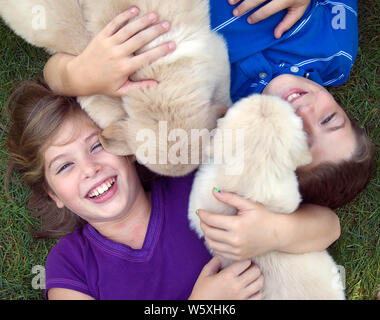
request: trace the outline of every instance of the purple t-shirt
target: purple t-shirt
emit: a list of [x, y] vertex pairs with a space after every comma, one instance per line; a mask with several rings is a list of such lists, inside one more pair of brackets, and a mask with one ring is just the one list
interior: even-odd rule
[[51, 251], [48, 256], [46, 264], [46, 294], [50, 288], [66, 288], [82, 292], [96, 299], [179, 299], [183, 300], [188, 298], [202, 268], [212, 258], [203, 243], [189, 227], [187, 212], [189, 196], [194, 174], [181, 178], [163, 178], [156, 181], [152, 184], [152, 211], [144, 243], [142, 249], [134, 249], [126, 245], [114, 242], [102, 236], [90, 225], [78, 228], [72, 233], [62, 238]]

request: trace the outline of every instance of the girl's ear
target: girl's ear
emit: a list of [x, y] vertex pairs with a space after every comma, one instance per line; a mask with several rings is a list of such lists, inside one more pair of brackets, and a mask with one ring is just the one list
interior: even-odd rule
[[44, 183], [44, 188], [47, 193], [52, 200], [56, 203], [57, 207], [61, 209], [64, 208], [64, 204], [63, 203], [57, 196], [51, 188], [45, 184]]

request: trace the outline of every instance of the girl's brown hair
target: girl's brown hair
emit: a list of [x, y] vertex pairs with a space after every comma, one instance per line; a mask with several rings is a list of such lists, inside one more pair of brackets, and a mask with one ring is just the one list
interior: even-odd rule
[[28, 206], [33, 212], [34, 216], [41, 218], [41, 231], [31, 231], [36, 237], [49, 237], [53, 238], [60, 237], [73, 231], [75, 227], [85, 224], [86, 222], [66, 208], [59, 209], [46, 192], [47, 184], [44, 173], [44, 149], [62, 124], [68, 117], [79, 116], [83, 112], [74, 98], [61, 96], [51, 91], [46, 84], [41, 81], [33, 82], [28, 80], [15, 90], [8, 100], [6, 107], [10, 114], [11, 123], [8, 132], [7, 142], [9, 155], [8, 160], [8, 168], [5, 180], [5, 189], [9, 195], [9, 185], [13, 172], [18, 173], [31, 191]]
[[[41, 218], [41, 231], [31, 230], [33, 235], [40, 238], [59, 238], [71, 232], [77, 227], [88, 223], [66, 208], [59, 209], [47, 193], [48, 184], [44, 174], [44, 153], [51, 140], [65, 121], [73, 118], [85, 121], [89, 119], [85, 112], [80, 107], [75, 98], [62, 96], [52, 91], [42, 80], [36, 82], [32, 81], [25, 82], [18, 87], [9, 98], [6, 108], [10, 114], [11, 123], [8, 132], [7, 142], [9, 155], [8, 160], [8, 167], [5, 179], [5, 190], [9, 196], [9, 184], [14, 172], [18, 173], [31, 191], [28, 206], [32, 211], [34, 216]], [[143, 166], [135, 163], [137, 173], [145, 190], [149, 190], [152, 180], [159, 177]]]

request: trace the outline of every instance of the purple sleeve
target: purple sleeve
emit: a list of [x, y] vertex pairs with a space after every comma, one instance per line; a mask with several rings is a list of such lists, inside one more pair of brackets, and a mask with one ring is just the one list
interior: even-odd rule
[[82, 246], [78, 238], [78, 234], [75, 232], [61, 239], [48, 255], [46, 263], [46, 281], [45, 298], [48, 299], [48, 291], [53, 288], [63, 288], [78, 291], [87, 295], [91, 296], [88, 287], [84, 270], [85, 270]]

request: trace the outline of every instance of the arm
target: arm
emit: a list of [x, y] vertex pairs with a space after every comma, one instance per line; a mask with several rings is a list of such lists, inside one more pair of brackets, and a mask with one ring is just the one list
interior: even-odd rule
[[214, 257], [209, 263], [205, 265], [196, 282], [189, 298], [189, 300], [259, 300], [263, 299], [262, 293], [259, 291], [263, 289], [264, 283], [264, 279], [257, 265], [252, 264], [250, 260], [241, 261], [233, 263], [220, 271], [221, 266], [221, 262], [218, 257]]
[[[311, 0], [272, 0], [267, 4], [262, 7], [256, 11], [247, 18], [248, 23], [253, 24], [265, 19], [274, 14], [282, 10], [287, 9], [287, 13], [281, 22], [276, 26], [274, 33], [275, 38], [279, 39], [285, 31], [289, 30], [302, 16], [306, 10]], [[240, 2], [240, 4], [235, 8], [233, 12], [234, 16], [240, 16], [244, 14], [254, 8], [265, 2], [267, 0], [229, 0], [230, 5], [234, 5]]]
[[278, 251], [290, 253], [304, 253], [324, 250], [340, 237], [340, 225], [338, 216], [330, 209], [314, 205], [304, 205], [292, 214], [280, 214], [271, 212], [259, 204], [243, 198], [235, 194], [226, 192], [220, 193], [213, 191], [215, 197], [221, 201], [236, 208], [237, 216], [224, 216], [199, 209], [199, 214], [201, 221], [201, 227], [205, 235], [205, 239], [210, 247], [219, 255], [227, 259], [238, 260], [250, 258], [272, 251]]
[[68, 289], [60, 288], [53, 288], [48, 291], [48, 299], [51, 300], [95, 300], [94, 298], [78, 291]]
[[154, 13], [148, 14], [127, 24], [127, 22], [138, 14], [138, 8], [132, 8], [122, 13], [109, 23], [89, 44], [79, 56], [74, 56], [60, 53], [51, 57], [44, 68], [44, 77], [51, 89], [62, 94], [73, 96], [83, 96], [97, 94], [103, 94], [111, 96], [119, 96], [126, 95], [131, 88], [139, 88], [156, 84], [157, 82], [151, 79], [137, 82], [130, 81], [129, 77], [142, 67], [173, 51], [175, 47], [174, 43], [170, 42], [136, 55], [135, 52], [171, 28], [168, 22], [156, 23], [159, 17]]
[[[307, 204], [301, 206], [293, 214], [287, 215], [280, 215], [278, 223], [278, 232], [283, 244], [278, 246], [278, 250], [289, 253], [304, 253], [325, 250], [340, 237], [340, 222], [338, 216], [330, 208]], [[281, 227], [282, 222], [283, 226]]]

